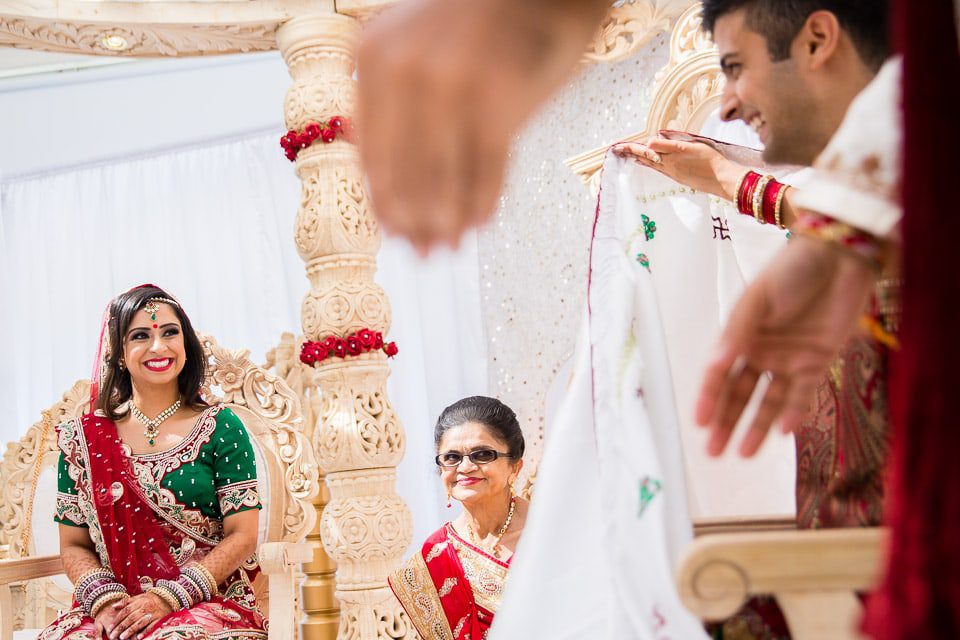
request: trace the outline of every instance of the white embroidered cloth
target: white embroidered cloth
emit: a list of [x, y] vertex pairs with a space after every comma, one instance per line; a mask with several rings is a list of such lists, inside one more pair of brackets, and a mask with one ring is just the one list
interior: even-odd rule
[[[540, 638], [693, 639], [706, 637], [701, 625], [679, 602], [672, 576], [678, 555], [692, 538], [691, 510], [698, 515], [725, 515], [715, 503], [720, 496], [731, 515], [790, 515], [793, 509], [794, 451], [790, 437], [773, 438], [754, 460], [706, 459], [702, 432], [692, 425], [692, 409], [704, 362], [724, 318], [744, 285], [786, 241], [784, 231], [758, 224], [714, 198], [685, 189], [653, 171], [608, 154], [594, 234], [588, 316], [578, 344], [572, 376], [545, 449], [522, 541], [512, 564], [503, 603], [491, 631], [492, 639]], [[697, 464], [684, 466], [684, 453]]]

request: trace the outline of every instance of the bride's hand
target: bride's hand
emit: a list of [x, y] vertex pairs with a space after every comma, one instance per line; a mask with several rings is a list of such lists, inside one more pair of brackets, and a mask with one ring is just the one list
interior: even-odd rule
[[[118, 619], [117, 614], [118, 608], [112, 604], [103, 607], [103, 608], [94, 619], [96, 636], [98, 640], [102, 639], [104, 634], [109, 634], [117, 623]], [[119, 602], [114, 604], [122, 604], [127, 599], [125, 598]]]
[[614, 153], [622, 157], [634, 159], [640, 163], [665, 175], [675, 181], [698, 191], [711, 194], [732, 201], [736, 199], [736, 190], [742, 177], [748, 169], [728, 159], [715, 149], [703, 143], [677, 141], [654, 137], [645, 144], [637, 143], [622, 143], [614, 146]]
[[131, 597], [115, 606], [110, 606], [106, 608], [116, 610], [116, 623], [110, 632], [110, 640], [126, 640], [146, 631], [172, 611], [167, 603], [154, 593], [145, 593]]

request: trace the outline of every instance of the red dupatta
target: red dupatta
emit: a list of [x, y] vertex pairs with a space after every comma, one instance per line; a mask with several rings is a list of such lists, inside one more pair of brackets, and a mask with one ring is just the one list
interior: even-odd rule
[[894, 360], [891, 398], [894, 429], [888, 514], [892, 532], [887, 574], [880, 590], [869, 602], [865, 628], [871, 636], [880, 640], [960, 637], [960, 472], [955, 455], [960, 445], [955, 379], [960, 350], [957, 328], [960, 323], [960, 283], [952, 259], [960, 224], [953, 191], [948, 187], [956, 177], [960, 129], [954, 109], [960, 95], [960, 63], [954, 6], [952, 0], [895, 1], [892, 23], [903, 58], [904, 141], [901, 187], [904, 210], [902, 225], [903, 251], [903, 321], [900, 335], [902, 347]]
[[459, 537], [448, 523], [428, 537], [421, 549], [403, 567], [388, 578], [389, 584], [422, 638], [426, 640], [452, 640], [481, 639], [489, 629], [499, 604], [509, 564], [501, 561]]
[[115, 424], [109, 419], [88, 413], [80, 421], [84, 446], [81, 453], [85, 458], [91, 501], [95, 508], [104, 549], [109, 559], [110, 567], [119, 583], [123, 584], [132, 596], [142, 592], [141, 578], [160, 579], [175, 579], [180, 572], [167, 544], [165, 536], [135, 477], [131, 463], [124, 451]]

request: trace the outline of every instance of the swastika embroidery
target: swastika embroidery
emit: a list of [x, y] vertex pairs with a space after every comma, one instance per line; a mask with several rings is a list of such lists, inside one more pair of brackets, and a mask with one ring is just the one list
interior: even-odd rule
[[726, 225], [725, 221], [719, 216], [716, 216], [711, 218], [714, 222], [713, 229], [713, 239], [728, 240], [730, 239], [729, 229]]

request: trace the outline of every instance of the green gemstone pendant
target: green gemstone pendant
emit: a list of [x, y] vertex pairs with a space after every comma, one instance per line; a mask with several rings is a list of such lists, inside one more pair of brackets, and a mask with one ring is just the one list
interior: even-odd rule
[[150, 446], [154, 446], [155, 445], [155, 441], [154, 439], [150, 439], [149, 438], [148, 443]]

